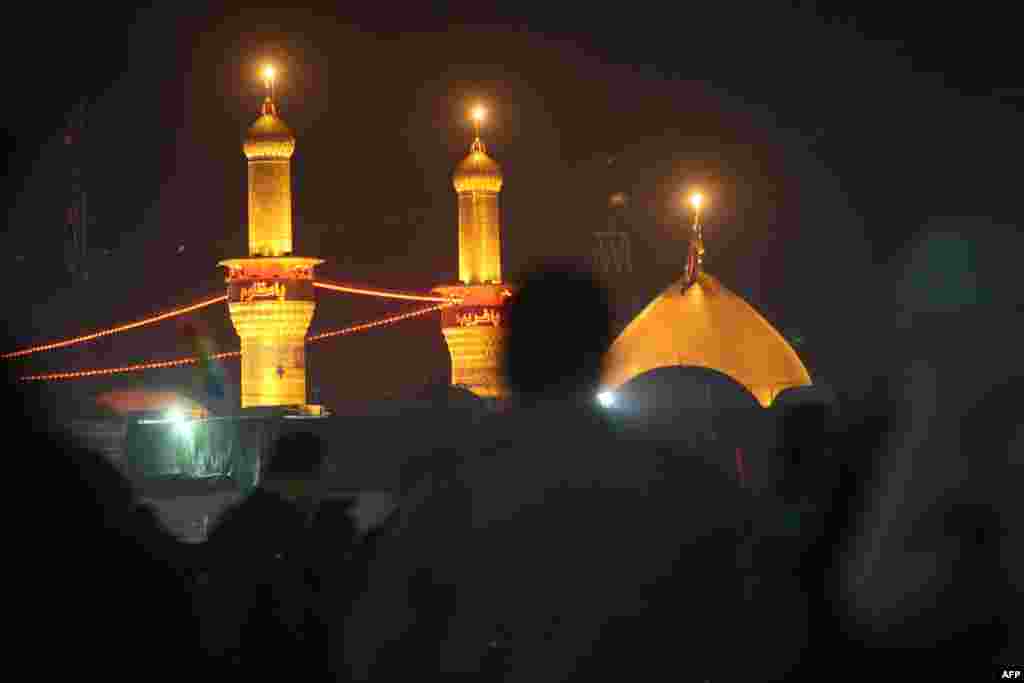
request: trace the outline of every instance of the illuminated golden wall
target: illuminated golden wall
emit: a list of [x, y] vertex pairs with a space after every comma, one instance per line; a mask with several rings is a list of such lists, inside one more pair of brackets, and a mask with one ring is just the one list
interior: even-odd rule
[[452, 361], [452, 385], [462, 385], [480, 397], [499, 398], [506, 395], [501, 369], [502, 353], [507, 333], [503, 328], [488, 326], [477, 327], [451, 327], [442, 329]]
[[286, 159], [250, 159], [248, 163], [248, 232], [250, 256], [280, 256], [292, 253], [292, 206], [290, 176], [290, 160]]
[[228, 304], [231, 318], [241, 340], [241, 404], [243, 408], [260, 406], [301, 405], [306, 403], [305, 337], [315, 309], [315, 301], [260, 300]]
[[465, 191], [458, 194], [459, 227], [459, 280], [467, 284], [481, 284], [501, 281], [500, 223], [497, 193], [484, 191]]

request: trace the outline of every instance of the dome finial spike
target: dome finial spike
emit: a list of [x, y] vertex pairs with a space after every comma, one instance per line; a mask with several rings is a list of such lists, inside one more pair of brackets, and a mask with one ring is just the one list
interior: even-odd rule
[[261, 115], [266, 115], [277, 116], [276, 105], [274, 99], [274, 89], [276, 78], [276, 70], [273, 65], [268, 64], [263, 67], [261, 74], [264, 82], [266, 94], [261, 110]]
[[704, 195], [699, 191], [695, 191], [689, 195], [688, 201], [694, 210], [692, 229], [693, 235], [689, 245], [685, 282], [687, 287], [695, 281], [702, 269], [705, 250], [702, 226], [700, 220], [701, 209], [704, 202]]
[[276, 71], [273, 65], [268, 64], [263, 67], [262, 74], [267, 93], [267, 97], [271, 100], [274, 100], [274, 88], [276, 76]]
[[476, 105], [471, 111], [470, 116], [473, 122], [474, 128], [474, 141], [471, 147], [471, 151], [478, 152], [485, 152], [485, 148], [480, 136], [480, 132], [481, 126], [486, 117], [486, 109], [481, 105]]

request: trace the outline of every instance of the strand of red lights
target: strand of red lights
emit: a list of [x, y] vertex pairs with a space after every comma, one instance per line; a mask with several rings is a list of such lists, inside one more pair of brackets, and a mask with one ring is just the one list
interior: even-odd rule
[[400, 299], [404, 300], [443, 303], [451, 303], [456, 300], [451, 297], [406, 293], [397, 291], [358, 287], [317, 281], [313, 283], [314, 287], [342, 293], [359, 294], [384, 298]]
[[[226, 294], [183, 308], [174, 310], [142, 320], [73, 338], [41, 345], [3, 354], [0, 358], [6, 360], [92, 341], [98, 338], [127, 331], [189, 313], [226, 300]], [[358, 287], [322, 282], [314, 282], [315, 287], [336, 292], [367, 295], [384, 298], [441, 303], [457, 303], [459, 299], [448, 297], [406, 293], [395, 291]]]
[[424, 315], [455, 305], [449, 301], [444, 303], [374, 321], [355, 325], [339, 330], [318, 334], [307, 338], [307, 342], [313, 342], [332, 337], [355, 333], [376, 327], [381, 326]]
[[[109, 375], [137, 371], [178, 367], [199, 362], [198, 356], [173, 360], [138, 364], [121, 367], [35, 375], [21, 377], [20, 381], [57, 381]], [[363, 331], [423, 315], [452, 306], [452, 303], [445, 303], [365, 323], [362, 323], [338, 330], [318, 334], [307, 338], [307, 343]], [[240, 351], [218, 353], [209, 357], [213, 360], [217, 360], [242, 356]]]
[[[177, 367], [195, 363], [199, 361], [198, 356], [173, 360], [138, 364], [116, 368], [110, 368], [26, 376], [19, 379], [22, 381], [49, 381], [75, 379], [154, 369]], [[240, 351], [216, 354], [209, 358], [217, 360], [241, 355]]]
[[66, 340], [55, 342], [3, 354], [2, 358], [6, 360], [35, 353], [71, 346], [76, 344], [83, 343], [102, 337], [134, 329], [189, 313], [226, 300], [226, 294], [183, 308], [174, 310], [142, 320]]

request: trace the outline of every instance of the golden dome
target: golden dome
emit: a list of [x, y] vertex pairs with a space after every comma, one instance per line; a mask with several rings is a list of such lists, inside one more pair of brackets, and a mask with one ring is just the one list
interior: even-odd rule
[[674, 283], [653, 300], [626, 328], [613, 343], [606, 357], [603, 385], [612, 390], [648, 370], [672, 366], [695, 366], [714, 369], [727, 375], [749, 390], [763, 407], [768, 407], [778, 394], [787, 388], [812, 385], [811, 379], [798, 355], [777, 330], [740, 297], [727, 289], [710, 275], [699, 271], [696, 281], [683, 292], [683, 279]]
[[277, 114], [276, 107], [269, 97], [263, 103], [260, 117], [255, 121], [249, 129], [244, 144], [244, 154], [249, 159], [289, 159], [294, 152], [296, 140], [290, 129]]
[[453, 177], [453, 182], [456, 192], [488, 192], [497, 193], [501, 190], [503, 179], [501, 169], [498, 163], [487, 155], [483, 144], [478, 137], [472, 145], [470, 154], [457, 165]]

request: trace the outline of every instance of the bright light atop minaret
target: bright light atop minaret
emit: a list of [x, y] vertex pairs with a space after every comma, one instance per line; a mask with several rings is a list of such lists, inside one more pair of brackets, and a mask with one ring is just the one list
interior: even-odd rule
[[480, 132], [481, 126], [486, 117], [487, 111], [482, 105], [475, 105], [470, 112], [470, 117], [473, 122], [474, 130], [476, 141], [474, 145], [480, 145]]
[[690, 195], [689, 200], [690, 203], [696, 211], [700, 211], [702, 205], [704, 200], [704, 196], [699, 192], [695, 192]]
[[274, 66], [269, 63], [262, 68], [262, 74], [268, 97], [272, 100], [274, 99], [274, 91], [276, 75], [276, 70]]

